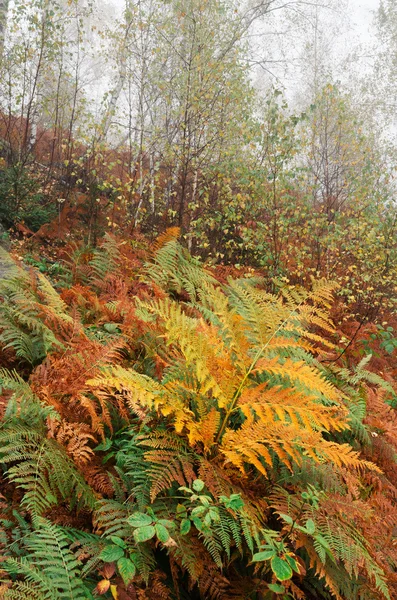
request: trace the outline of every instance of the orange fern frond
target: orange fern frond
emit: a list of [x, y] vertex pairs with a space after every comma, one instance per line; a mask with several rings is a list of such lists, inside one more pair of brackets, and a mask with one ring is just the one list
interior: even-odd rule
[[166, 229], [163, 233], [159, 235], [153, 244], [152, 250], [154, 254], [155, 253], [170, 241], [178, 239], [181, 233], [180, 228], [175, 226], [176, 227], [170, 227]]
[[64, 421], [52, 421], [50, 428], [50, 435], [60, 443], [64, 447], [71, 458], [79, 465], [83, 465], [90, 461], [94, 455], [94, 452], [89, 443], [97, 443], [96, 438], [91, 434], [88, 426], [81, 423], [71, 423]]
[[190, 445], [193, 446], [198, 443], [202, 444], [206, 452], [210, 450], [211, 446], [215, 443], [215, 439], [219, 428], [221, 415], [218, 410], [217, 411], [214, 406], [205, 417], [195, 422], [189, 422], [186, 426], [189, 432], [188, 437]]

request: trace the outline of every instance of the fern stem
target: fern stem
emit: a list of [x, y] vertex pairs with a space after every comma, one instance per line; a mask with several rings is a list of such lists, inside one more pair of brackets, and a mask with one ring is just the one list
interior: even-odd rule
[[[41, 444], [39, 449], [39, 453], [36, 464], [36, 470], [34, 476], [34, 496], [37, 496], [37, 485], [39, 477], [40, 462], [44, 453], [45, 443], [46, 445], [46, 440], [44, 440]], [[34, 515], [36, 511], [32, 509]]]

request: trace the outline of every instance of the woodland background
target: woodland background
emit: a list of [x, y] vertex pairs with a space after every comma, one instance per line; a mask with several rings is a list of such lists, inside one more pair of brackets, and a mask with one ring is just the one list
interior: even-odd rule
[[366, 43], [344, 46], [349, 7], [342, 0], [306, 1], [127, 0], [124, 6], [77, 0], [0, 0], [0, 217], [1, 231], [0, 280], [0, 597], [38, 600], [104, 598], [126, 599], [397, 599], [397, 496], [396, 445], [397, 251], [396, 162], [397, 8], [391, 0], [382, 1], [373, 16], [373, 35]]

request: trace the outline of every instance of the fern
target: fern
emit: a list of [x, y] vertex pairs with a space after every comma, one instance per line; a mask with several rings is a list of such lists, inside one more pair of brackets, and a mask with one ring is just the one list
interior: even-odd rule
[[176, 240], [172, 239], [160, 247], [153, 258], [152, 262], [146, 265], [146, 276], [158, 286], [165, 289], [172, 294], [182, 294], [183, 291], [193, 300], [196, 298], [199, 288], [206, 282], [214, 284], [215, 280], [208, 272], [204, 270], [201, 264], [193, 258], [180, 246]]
[[[132, 583], [136, 596], [190, 597], [194, 589], [205, 598], [238, 598], [259, 592], [266, 595], [277, 574], [272, 565], [273, 556], [297, 567], [283, 584], [286, 593], [299, 600], [309, 594], [320, 599], [390, 598], [397, 555], [383, 551], [383, 531], [393, 546], [394, 508], [397, 491], [395, 434], [397, 427], [392, 409], [385, 402], [392, 389], [362, 363], [352, 370], [323, 360], [335, 351], [335, 330], [329, 313], [335, 286], [324, 281], [314, 282], [311, 291], [276, 284], [277, 294], [268, 293], [261, 278], [233, 280], [223, 286], [176, 242], [177, 231], [170, 231], [159, 239], [139, 281], [131, 281], [120, 245], [109, 237], [99, 249], [78, 249], [69, 279], [76, 284], [60, 296], [46, 278], [14, 269], [2, 285], [0, 310], [2, 342], [35, 367], [27, 380], [18, 373], [0, 369], [0, 388], [8, 405], [0, 425], [0, 456], [6, 480], [4, 515], [0, 514], [0, 541], [6, 557], [6, 598], [89, 598], [100, 577], [121, 596], [128, 592], [116, 560], [103, 565], [103, 549], [112, 549], [137, 571]], [[10, 510], [16, 487], [26, 522]], [[100, 333], [110, 320], [109, 337]]]
[[48, 438], [44, 419], [48, 417], [51, 411], [40, 407], [32, 401], [28, 406], [21, 411], [18, 418], [3, 422], [0, 426], [0, 458], [4, 465], [12, 464], [5, 472], [9, 480], [23, 490], [24, 494], [21, 504], [34, 515], [41, 515], [61, 499], [80, 507], [84, 506], [93, 507], [95, 499], [92, 491], [67, 455], [64, 449], [53, 440]]
[[21, 559], [8, 558], [2, 564], [2, 569], [13, 577], [18, 576], [23, 578], [22, 582], [16, 581], [9, 590], [5, 592], [4, 599], [17, 598], [29, 600], [35, 598], [42, 600], [86, 600], [93, 597], [79, 575], [81, 564], [70, 549], [70, 543], [67, 536], [62, 529], [54, 525], [45, 519], [35, 517], [34, 522], [34, 531], [25, 538], [24, 543], [26, 550], [27, 556]]
[[40, 363], [51, 350], [64, 347], [61, 340], [62, 332], [73, 324], [73, 318], [66, 312], [66, 306], [47, 279], [41, 274], [28, 273], [20, 267], [15, 266], [0, 283], [0, 343], [6, 348], [12, 348], [18, 357], [33, 365]]

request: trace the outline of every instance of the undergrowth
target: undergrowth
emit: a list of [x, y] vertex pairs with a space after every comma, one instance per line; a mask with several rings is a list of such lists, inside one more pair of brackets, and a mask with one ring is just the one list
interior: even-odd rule
[[336, 286], [324, 280], [314, 281], [311, 291], [279, 285], [277, 293], [268, 293], [264, 280], [248, 276], [221, 283], [177, 243], [177, 230], [171, 230], [159, 239], [142, 267], [127, 244], [119, 244], [109, 236], [98, 249], [72, 248], [55, 284], [36, 269], [11, 268], [0, 285], [0, 344], [11, 360], [0, 372], [2, 418], [0, 424], [0, 492], [1, 598], [82, 600], [100, 596], [118, 599], [314, 599], [365, 600], [396, 597], [396, 416], [389, 403], [394, 393], [391, 384], [367, 370], [368, 356], [353, 368], [344, 362], [330, 313]]

